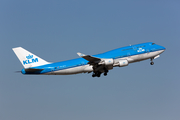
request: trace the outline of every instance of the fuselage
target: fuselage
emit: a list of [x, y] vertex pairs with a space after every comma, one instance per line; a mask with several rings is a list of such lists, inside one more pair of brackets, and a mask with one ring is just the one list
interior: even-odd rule
[[[118, 63], [118, 61], [125, 60], [127, 60], [129, 65], [129, 63], [131, 63], [140, 61], [148, 59], [153, 59], [160, 54], [165, 51], [165, 47], [150, 42], [147, 43], [139, 44], [123, 47], [116, 49], [103, 53], [91, 56], [96, 57], [102, 59], [113, 59], [114, 63], [115, 64], [109, 65], [111, 66], [105, 67], [109, 70], [114, 68], [113, 67], [119, 66], [115, 63]], [[78, 59], [74, 59], [60, 62], [52, 63], [35, 67], [33, 67], [31, 68], [38, 69], [44, 69], [40, 71], [30, 72], [25, 71], [25, 69], [22, 69], [22, 74], [35, 74], [54, 75], [66, 75], [71, 74], [84, 73], [88, 72], [89, 73], [93, 71], [94, 70], [92, 65], [88, 64], [89, 62], [89, 61], [83, 58], [76, 58]]]

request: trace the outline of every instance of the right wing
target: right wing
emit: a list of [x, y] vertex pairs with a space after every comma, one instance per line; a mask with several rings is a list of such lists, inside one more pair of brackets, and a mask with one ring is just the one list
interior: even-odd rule
[[88, 55], [83, 54], [78, 52], [77, 54], [81, 57], [87, 60], [88, 61], [90, 62], [87, 64], [95, 63], [97, 63], [102, 60], [99, 58]]
[[93, 66], [93, 71], [96, 73], [101, 72], [99, 73], [106, 72], [110, 69], [112, 69], [114, 62], [114, 60], [112, 59], [103, 59], [95, 57], [88, 55], [83, 54], [81, 53], [77, 53], [79, 56], [87, 60], [88, 61], [90, 61], [87, 63]]

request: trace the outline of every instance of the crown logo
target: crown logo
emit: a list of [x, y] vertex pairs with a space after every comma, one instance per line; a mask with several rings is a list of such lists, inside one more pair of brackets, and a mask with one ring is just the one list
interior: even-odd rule
[[138, 52], [142, 52], [146, 50], [145, 49], [139, 48], [140, 49], [136, 51]]
[[33, 55], [28, 54], [30, 55], [26, 56], [27, 59], [29, 59], [33, 58]]

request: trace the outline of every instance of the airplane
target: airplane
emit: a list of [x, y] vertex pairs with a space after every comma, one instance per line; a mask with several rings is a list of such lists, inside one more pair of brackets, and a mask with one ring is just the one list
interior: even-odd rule
[[54, 63], [48, 62], [28, 51], [21, 47], [12, 48], [12, 49], [24, 67], [21, 71], [22, 74], [26, 74], [31, 75], [29, 74], [40, 75], [38, 74], [45, 75], [68, 75], [82, 73], [91, 73], [92, 71], [92, 77], [100, 77], [103, 72], [104, 76], [106, 76], [109, 71], [113, 69], [113, 67], [123, 67], [127, 66], [131, 63], [137, 62], [149, 59], [151, 60], [150, 64], [152, 65], [154, 64], [153, 60], [159, 57], [161, 53], [163, 53], [164, 52], [166, 48], [162, 46], [156, 44], [152, 42], [149, 42], [145, 43], [133, 45], [132, 45], [116, 49], [103, 53], [95, 55], [86, 55], [78, 52], [77, 54], [78, 54], [80, 58], [59, 62]]

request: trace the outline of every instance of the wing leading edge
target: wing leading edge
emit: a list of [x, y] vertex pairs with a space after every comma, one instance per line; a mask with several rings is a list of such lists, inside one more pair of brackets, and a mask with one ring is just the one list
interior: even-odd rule
[[83, 54], [78, 52], [77, 54], [81, 57], [85, 59], [91, 63], [93, 63], [101, 61], [101, 59], [99, 58], [88, 55]]

